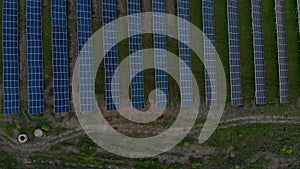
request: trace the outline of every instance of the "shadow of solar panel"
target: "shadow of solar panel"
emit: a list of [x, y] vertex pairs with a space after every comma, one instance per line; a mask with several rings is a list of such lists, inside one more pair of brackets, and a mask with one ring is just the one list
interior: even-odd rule
[[8, 115], [11, 114], [20, 114], [19, 86], [19, 74], [18, 41], [18, 0], [3, 0], [2, 23], [2, 33], [3, 39], [2, 43], [3, 65], [3, 76], [4, 98], [4, 113]]
[[28, 86], [29, 100], [28, 98], [29, 104], [29, 114], [44, 114], [44, 82], [43, 59], [42, 36], [42, 15], [41, 11], [42, 7], [41, 1], [31, 0], [26, 0], [27, 26], [27, 46], [28, 68]]

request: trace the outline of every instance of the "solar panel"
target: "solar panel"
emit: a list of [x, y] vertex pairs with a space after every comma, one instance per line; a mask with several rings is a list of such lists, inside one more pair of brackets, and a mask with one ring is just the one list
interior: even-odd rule
[[276, 21], [277, 31], [277, 40], [278, 56], [279, 72], [280, 92], [280, 102], [283, 103], [289, 103], [289, 89], [288, 70], [288, 60], [287, 53], [286, 34], [286, 25], [285, 21], [284, 4], [284, 0], [275, 0]]
[[179, 62], [180, 70], [180, 81], [181, 101], [181, 107], [192, 107], [193, 105], [193, 91], [192, 87], [191, 58], [191, 50], [189, 46], [190, 46], [190, 23], [189, 25], [190, 17], [190, 4], [189, 0], [178, 0], [178, 17], [183, 19], [187, 22], [183, 22], [185, 21], [179, 19], [178, 22], [179, 45], [179, 50], [180, 64]]
[[19, 71], [18, 48], [19, 50], [18, 43], [18, 0], [4, 0], [3, 3], [2, 26], [3, 46], [2, 44], [3, 50], [3, 78], [4, 84], [3, 82], [4, 88], [4, 114], [20, 114], [19, 86]]
[[68, 66], [68, 51], [67, 28], [67, 19], [66, 4], [66, 0], [52, 0], [52, 53], [54, 76], [53, 75], [54, 85], [54, 108], [56, 113], [70, 112], [69, 86], [69, 81], [68, 77], [69, 73]]
[[254, 58], [255, 66], [255, 73], [256, 93], [256, 103], [257, 105], [261, 105], [266, 104], [266, 93], [265, 74], [264, 53], [263, 38], [262, 17], [262, 7], [261, 0], [251, 0], [252, 6], [252, 17], [253, 37]]
[[162, 108], [164, 108], [168, 106], [168, 76], [167, 71], [168, 67], [167, 60], [167, 54], [166, 49], [167, 51], [166, 45], [167, 47], [166, 30], [166, 19], [165, 15], [166, 11], [166, 7], [165, 0], [153, 0], [153, 8], [154, 16], [153, 14], [154, 28], [154, 37], [155, 59], [155, 73], [156, 85], [156, 89], [158, 89], [156, 95], [157, 107]]
[[42, 36], [42, 0], [26, 0], [27, 14], [27, 45], [28, 67], [28, 75], [29, 107], [29, 114], [40, 114], [44, 113], [44, 83], [43, 60]]
[[[106, 106], [107, 110], [116, 110], [120, 108], [120, 101], [119, 80], [119, 76], [118, 63], [119, 65], [118, 56], [118, 45], [117, 28], [115, 23], [112, 23], [104, 27], [103, 33], [104, 39], [104, 49], [106, 54], [105, 58], [106, 90]], [[117, 19], [117, 17], [116, 0], [103, 0], [102, 4], [103, 20], [103, 24], [105, 25]], [[115, 72], [116, 74], [116, 79], [113, 79], [114, 75]], [[118, 83], [112, 83], [113, 81]]]
[[91, 112], [95, 110], [95, 87], [94, 70], [92, 40], [92, 23], [91, 0], [77, 0], [77, 18], [78, 26], [77, 30], [78, 38], [78, 49], [80, 53], [79, 58], [79, 72], [80, 78], [79, 77], [80, 98], [80, 112]]
[[241, 75], [240, 44], [239, 30], [238, 11], [238, 0], [227, 0], [228, 29], [229, 33], [229, 40], [230, 70], [231, 93], [231, 104], [234, 106], [238, 106], [242, 105], [242, 88]]
[[203, 15], [203, 24], [204, 34], [205, 34], [207, 38], [204, 38], [204, 56], [206, 72], [206, 102], [207, 106], [217, 106], [218, 104], [217, 86], [216, 63], [216, 53], [214, 45], [215, 43], [215, 37], [214, 10], [214, 1], [212, 0], [204, 0], [202, 1]]
[[140, 0], [128, 0], [128, 14], [129, 14], [128, 18], [130, 42], [130, 69], [132, 82], [131, 83], [131, 92], [132, 106], [137, 109], [141, 109], [145, 107], [144, 100], [144, 87], [143, 66], [143, 61], [142, 56], [143, 58], [142, 49], [142, 42], [141, 13], [141, 7]]

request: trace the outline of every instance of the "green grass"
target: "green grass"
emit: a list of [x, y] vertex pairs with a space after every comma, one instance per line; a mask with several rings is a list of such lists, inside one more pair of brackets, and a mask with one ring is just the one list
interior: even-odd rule
[[225, 1], [215, 0], [215, 32], [216, 40], [215, 45], [220, 58], [223, 64], [224, 70], [226, 75], [227, 85], [227, 93], [228, 102], [230, 99], [230, 73], [229, 58], [228, 39], [228, 35], [227, 16], [227, 1]]
[[242, 74], [243, 98], [244, 102], [246, 103], [250, 101], [253, 101], [255, 96], [255, 84], [254, 65], [253, 48], [252, 41], [253, 43], [252, 36], [252, 31], [251, 10], [251, 1], [249, 0], [240, 0], [239, 3], [239, 17], [240, 39], [240, 45], [241, 43], [240, 49]]
[[[204, 63], [202, 63], [198, 56], [194, 53], [192, 53], [192, 70], [196, 78], [198, 85], [200, 93], [201, 98], [204, 98], [205, 94], [205, 70]], [[192, 0], [194, 1], [190, 1], [191, 13], [191, 22], [201, 30], [203, 29], [202, 10], [202, 1], [200, 0]]]
[[274, 6], [275, 8], [274, 1], [275, 0], [264, 0], [263, 2], [262, 0], [263, 18], [263, 23], [264, 43], [265, 61], [266, 81], [267, 99], [268, 103], [280, 102], [279, 101], [279, 83], [278, 62], [277, 49], [276, 28], [276, 24]]
[[300, 94], [300, 87], [299, 89], [300, 83], [300, 66], [299, 45], [299, 36], [298, 29], [297, 10], [297, 5], [296, 1], [285, 1], [285, 9], [286, 21], [287, 45], [287, 52], [289, 60], [288, 59], [289, 69], [289, 75], [290, 91], [290, 95], [291, 101], [295, 101], [299, 98]]
[[[43, 7], [42, 19], [43, 35], [43, 47], [44, 65], [44, 69], [46, 76], [46, 78], [50, 78], [53, 77], [52, 72], [52, 39], [51, 20], [51, 15], [48, 14], [51, 14], [51, 6], [46, 6], [48, 7]], [[52, 3], [50, 2], [52, 1], [48, 0], [49, 5]]]
[[18, 168], [18, 165], [16, 157], [13, 155], [8, 154], [4, 152], [0, 152], [0, 168]]
[[[298, 131], [299, 125], [279, 125], [254, 124], [250, 125], [242, 126], [225, 129], [217, 130], [213, 135], [207, 144], [216, 148], [220, 153], [211, 158], [215, 159], [213, 163], [210, 161], [214, 168], [219, 165], [226, 166], [228, 168], [236, 166], [234, 165], [239, 165], [243, 168], [248, 168], [254, 164], [256, 167], [263, 168], [267, 168], [268, 161], [263, 158], [252, 164], [249, 164], [249, 160], [255, 157], [259, 154], [269, 153], [280, 156], [283, 158], [292, 158], [299, 157], [299, 133]], [[226, 155], [226, 151], [222, 150], [228, 150], [232, 146], [233, 148], [232, 152], [235, 154], [235, 158], [231, 158]], [[207, 162], [204, 166], [208, 165]]]
[[[52, 56], [52, 38], [51, 19], [51, 1], [49, 0], [47, 0], [48, 4], [48, 6], [47, 7], [43, 7], [42, 13], [42, 17], [43, 39], [43, 52], [44, 70], [44, 83], [46, 88], [53, 84], [53, 75]], [[47, 96], [45, 98], [49, 98], [53, 99], [53, 91], [52, 93], [50, 89], [50, 92], [46, 93]], [[46, 103], [51, 103], [51, 100], [49, 100], [45, 99]], [[50, 110], [53, 111], [53, 109]]]
[[[190, 160], [191, 164], [176, 164], [168, 165], [163, 162], [158, 162], [157, 158], [141, 159], [130, 159], [121, 157], [111, 154], [106, 154], [96, 153], [96, 145], [87, 137], [80, 138], [78, 142], [74, 140], [56, 145], [51, 148], [52, 151], [59, 151], [59, 149], [65, 146], [76, 146], [80, 149], [78, 153], [63, 152], [59, 156], [55, 156], [55, 154], [34, 152], [29, 159], [38, 161], [49, 160], [58, 160], [64, 162], [68, 162], [80, 164], [100, 165], [105, 168], [110, 165], [114, 165], [131, 168], [162, 168], [166, 169], [189, 168], [202, 168], [218, 168], [221, 166], [224, 168], [236, 168], [236, 166], [240, 166], [240, 168], [265, 168], [269, 165], [270, 161], [263, 158], [266, 155], [271, 154], [279, 157], [283, 159], [291, 159], [299, 157], [299, 148], [300, 134], [298, 130], [300, 126], [299, 124], [294, 125], [264, 124], [250, 124], [243, 126], [239, 126], [226, 129], [218, 129], [213, 135], [204, 145], [198, 145], [197, 140], [191, 138], [187, 138], [179, 144], [180, 146], [187, 147], [194, 146], [199, 148], [209, 146], [213, 147], [215, 150], [212, 154], [203, 158], [191, 158]], [[262, 154], [262, 158], [258, 158], [253, 164], [249, 161]], [[231, 151], [236, 157], [228, 157], [230, 147], [232, 147]]]

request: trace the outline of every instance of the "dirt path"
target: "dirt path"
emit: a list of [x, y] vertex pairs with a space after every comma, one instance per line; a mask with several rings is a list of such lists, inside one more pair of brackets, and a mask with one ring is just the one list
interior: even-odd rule
[[[85, 132], [81, 129], [73, 131], [69, 131], [60, 135], [53, 137], [46, 137], [41, 139], [38, 143], [20, 144], [16, 142], [15, 138], [11, 138], [6, 134], [2, 131], [0, 131], [0, 142], [3, 151], [12, 154], [16, 154], [23, 159], [28, 159], [31, 153], [37, 151], [41, 153], [44, 152], [48, 152], [51, 147], [57, 144], [70, 140], [78, 138], [85, 135]], [[249, 124], [300, 124], [300, 116], [295, 117], [275, 116], [250, 116], [248, 117], [244, 117], [227, 120], [222, 121], [217, 129], [226, 129], [238, 126], [243, 126]], [[214, 152], [213, 148], [207, 147], [202, 147], [201, 152], [197, 150], [197, 146], [193, 148], [188, 149], [187, 147], [178, 146], [168, 153], [158, 158], [161, 159], [168, 159], [172, 161], [183, 162], [183, 163], [191, 157], [207, 156]], [[149, 134], [149, 129], [138, 130], [128, 127], [130, 128], [126, 128], [124, 132], [128, 133], [137, 134]], [[56, 165], [60, 166], [63, 163], [59, 161], [35, 161], [34, 164], [47, 164], [55, 166]], [[199, 131], [204, 125], [198, 125], [195, 129], [196, 131], [189, 133], [190, 137], [198, 138]], [[180, 154], [189, 154], [185, 157], [180, 159], [172, 159], [172, 152]], [[158, 134], [164, 129], [157, 129], [150, 134]], [[68, 163], [67, 166], [84, 166], [79, 164]], [[101, 168], [101, 166], [90, 165], [85, 167], [96, 168]]]
[[[81, 129], [73, 131], [69, 131], [60, 135], [53, 137], [46, 137], [41, 139], [38, 143], [20, 144], [15, 141], [15, 138], [11, 138], [6, 134], [0, 130], [0, 136], [1, 144], [4, 150], [9, 153], [30, 154], [35, 151], [44, 152], [48, 152], [49, 148], [57, 144], [83, 136], [86, 133]], [[233, 128], [231, 127], [242, 126], [249, 124], [300, 124], [300, 117], [296, 117], [274, 116], [250, 116], [248, 117], [238, 118], [222, 121], [217, 129]], [[134, 134], [158, 134], [165, 129], [158, 129], [154, 130], [149, 133], [151, 129], [147, 128], [138, 130], [129, 127], [124, 130], [124, 132]], [[195, 137], [197, 139], [199, 131], [204, 125], [197, 125], [194, 132], [190, 133], [190, 136]]]

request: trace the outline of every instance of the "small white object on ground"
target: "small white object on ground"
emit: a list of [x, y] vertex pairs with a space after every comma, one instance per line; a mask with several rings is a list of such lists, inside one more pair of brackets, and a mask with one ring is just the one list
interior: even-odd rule
[[34, 132], [35, 137], [42, 137], [43, 135], [43, 131], [40, 129], [36, 129]]
[[22, 143], [26, 143], [28, 140], [28, 136], [26, 134], [22, 134], [18, 136], [18, 142], [24, 144]]

